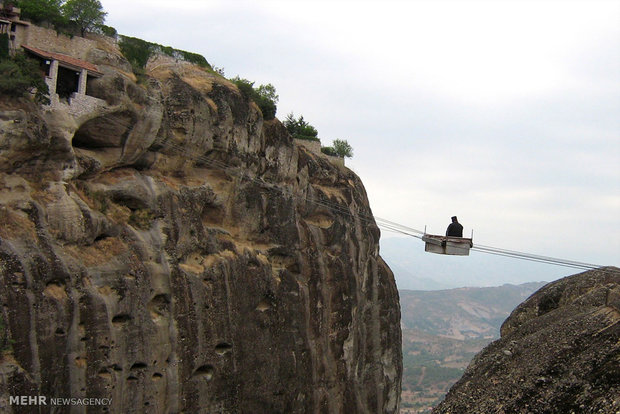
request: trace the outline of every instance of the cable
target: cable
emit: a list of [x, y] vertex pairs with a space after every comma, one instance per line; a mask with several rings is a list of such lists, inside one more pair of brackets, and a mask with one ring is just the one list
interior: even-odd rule
[[[330, 210], [335, 213], [343, 214], [367, 223], [375, 225], [384, 230], [416, 238], [422, 239], [425, 232], [385, 219], [362, 212], [358, 209], [354, 215], [351, 208], [347, 208], [340, 204], [325, 200], [321, 200], [296, 194], [292, 191], [267, 182], [257, 177], [252, 177], [243, 170], [216, 159], [210, 158], [203, 154], [190, 156], [188, 147], [170, 142], [166, 142], [166, 138], [156, 138], [150, 147], [158, 147], [178, 154], [185, 158], [200, 162], [213, 167], [224, 170], [230, 175], [235, 176], [242, 180], [247, 180], [269, 190], [278, 192], [304, 202], [311, 203]], [[604, 266], [545, 256], [488, 246], [475, 244], [470, 249], [477, 252], [547, 264], [587, 270], [598, 269]], [[110, 119], [107, 114], [102, 117], [128, 128], [132, 125], [126, 124], [117, 119]], [[453, 246], [454, 248], [467, 250], [471, 247]]]

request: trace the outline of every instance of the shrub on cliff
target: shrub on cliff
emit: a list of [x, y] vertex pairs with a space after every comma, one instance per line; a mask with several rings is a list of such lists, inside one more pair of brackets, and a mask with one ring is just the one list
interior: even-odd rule
[[103, 11], [102, 3], [98, 0], [68, 0], [62, 7], [63, 15], [77, 26], [80, 31], [82, 36], [84, 36], [86, 31], [92, 31], [102, 26], [105, 20], [107, 13]]
[[320, 141], [318, 137], [318, 132], [314, 126], [305, 121], [303, 115], [300, 115], [299, 118], [295, 118], [294, 113], [290, 112], [287, 116], [283, 123], [286, 128], [293, 138], [307, 140], [316, 141]]
[[21, 17], [30, 20], [35, 23], [39, 24], [44, 23], [51, 23], [55, 27], [66, 26], [66, 20], [62, 13], [62, 0], [20, 0], [15, 2], [15, 5], [21, 9]]
[[277, 102], [279, 97], [276, 93], [275, 87], [271, 84], [261, 85], [258, 88], [254, 88], [254, 82], [236, 76], [236, 77], [230, 80], [238, 87], [244, 97], [253, 101], [260, 107], [264, 120], [270, 120], [275, 118], [277, 107]]
[[346, 140], [334, 139], [333, 143], [333, 147], [335, 151], [337, 156], [344, 158], [344, 157], [351, 158], [353, 157], [353, 149], [351, 145]]
[[150, 56], [153, 54], [152, 44], [141, 39], [127, 36], [121, 36], [118, 44], [123, 55], [131, 64], [134, 71], [144, 69]]
[[71, 35], [80, 32], [82, 36], [88, 31], [99, 31], [110, 36], [110, 31], [114, 29], [104, 25], [105, 17], [107, 14], [103, 9], [101, 2], [97, 0], [58, 0], [16, 0], [15, 5], [21, 9], [21, 17], [31, 21], [36, 24], [42, 25], [51, 24], [57, 31]]
[[27, 96], [34, 92], [34, 97], [36, 101], [43, 104], [47, 104], [50, 102], [48, 97], [49, 91], [48, 87], [44, 80], [39, 64], [36, 60], [29, 58], [20, 52], [13, 58], [7, 58], [0, 60], [0, 92], [5, 95], [16, 97]]
[[333, 147], [321, 147], [321, 152], [327, 155], [332, 156], [336, 156], [336, 153]]
[[353, 158], [353, 149], [351, 145], [345, 140], [335, 139], [331, 147], [322, 147], [320, 151], [328, 155], [335, 156], [343, 158], [347, 157], [348, 158]]
[[150, 42], [137, 38], [121, 35], [118, 42], [121, 52], [130, 63], [134, 73], [140, 78], [144, 77], [144, 69], [150, 57], [156, 53], [160, 53], [177, 59], [181, 59], [188, 62], [193, 63], [211, 71], [211, 67], [207, 60], [201, 55]]

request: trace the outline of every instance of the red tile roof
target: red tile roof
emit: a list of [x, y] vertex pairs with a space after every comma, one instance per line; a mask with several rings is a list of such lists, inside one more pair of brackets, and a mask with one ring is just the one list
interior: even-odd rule
[[60, 65], [67, 66], [72, 69], [86, 69], [89, 74], [96, 76], [103, 76], [103, 73], [99, 72], [97, 66], [88, 62], [66, 55], [58, 53], [45, 51], [31, 46], [22, 45], [23, 48], [28, 51], [45, 59], [58, 60]]

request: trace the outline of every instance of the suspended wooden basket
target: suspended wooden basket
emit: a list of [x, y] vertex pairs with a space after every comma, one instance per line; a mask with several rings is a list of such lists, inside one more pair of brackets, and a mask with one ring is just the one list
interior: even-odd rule
[[438, 254], [469, 256], [470, 247], [473, 247], [473, 239], [471, 238], [452, 237], [437, 235], [432, 235], [424, 233], [422, 239], [425, 243], [425, 251]]

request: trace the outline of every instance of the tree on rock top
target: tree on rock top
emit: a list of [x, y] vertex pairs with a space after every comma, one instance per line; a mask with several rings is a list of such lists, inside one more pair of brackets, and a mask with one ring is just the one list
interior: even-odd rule
[[316, 128], [306, 121], [302, 114], [297, 119], [292, 111], [287, 116], [283, 123], [286, 128], [291, 135], [295, 138], [299, 139], [315, 141], [320, 141], [318, 137], [318, 132]]
[[[62, 0], [21, 0], [14, 3], [14, 4], [21, 9], [21, 17], [30, 20], [35, 23], [49, 22], [56, 26], [65, 24], [66, 23], [61, 12], [62, 6]], [[11, 2], [5, 2], [6, 6]]]
[[336, 155], [343, 158], [345, 157], [352, 158], [353, 156], [353, 149], [351, 145], [349, 144], [347, 140], [334, 139], [332, 144], [335, 151]]
[[82, 36], [84, 36], [86, 31], [90, 31], [103, 25], [107, 13], [103, 11], [102, 3], [98, 0], [69, 0], [64, 4], [63, 9], [64, 15], [69, 19], [77, 24]]
[[271, 120], [275, 118], [277, 108], [277, 104], [279, 97], [276, 93], [275, 87], [271, 84], [261, 85], [257, 88], [254, 88], [254, 82], [237, 76], [231, 79], [231, 80], [238, 88], [244, 97], [247, 99], [253, 100], [259, 107], [265, 120]]

